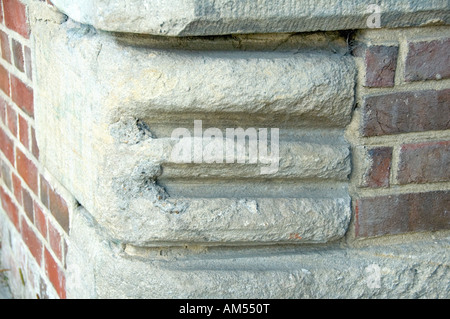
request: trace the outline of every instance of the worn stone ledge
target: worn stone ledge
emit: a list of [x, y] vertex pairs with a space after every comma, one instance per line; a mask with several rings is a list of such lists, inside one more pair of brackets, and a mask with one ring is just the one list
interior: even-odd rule
[[[208, 0], [178, 0], [174, 1], [154, 0], [53, 0], [54, 4], [71, 18], [79, 22], [92, 25], [98, 29], [109, 31], [174, 36], [193, 36], [216, 35], [239, 33], [275, 33], [362, 29], [368, 28], [367, 19], [372, 12], [367, 1], [339, 0], [321, 0], [317, 1], [295, 0], [266, 0], [262, 1], [244, 0], [229, 1], [225, 0], [216, 1]], [[381, 17], [381, 26], [386, 28], [416, 26], [431, 24], [450, 24], [450, 11], [447, 0], [422, 1], [418, 0], [385, 0], [380, 3]]]
[[435, 298], [448, 298], [449, 266], [449, 238], [418, 241], [411, 243], [380, 245], [367, 248], [341, 248], [334, 246], [298, 249], [292, 246], [249, 248], [209, 248], [193, 245], [175, 249], [137, 247], [110, 243], [98, 232], [99, 228], [89, 219], [89, 215], [81, 209], [74, 214], [73, 228], [67, 261], [68, 268], [67, 291], [69, 298], [247, 298]]

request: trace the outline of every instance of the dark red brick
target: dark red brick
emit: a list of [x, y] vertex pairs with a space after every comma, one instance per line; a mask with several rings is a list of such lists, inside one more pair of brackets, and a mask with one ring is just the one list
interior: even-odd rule
[[40, 266], [41, 265], [42, 257], [42, 253], [43, 245], [41, 241], [34, 231], [28, 224], [25, 218], [21, 218], [21, 231], [22, 237], [24, 241], [28, 247], [31, 253]]
[[38, 194], [38, 174], [37, 169], [35, 165], [20, 149], [16, 148], [16, 158], [17, 170], [19, 174], [25, 182], [35, 194]]
[[16, 205], [14, 203], [11, 198], [5, 191], [1, 186], [0, 188], [0, 192], [1, 204], [4, 210], [13, 224], [14, 224], [17, 230], [19, 230], [19, 220], [18, 209]]
[[39, 159], [39, 148], [37, 143], [35, 130], [32, 126], [31, 128], [31, 148], [32, 154], [36, 157], [34, 158]]
[[13, 101], [26, 113], [31, 117], [34, 117], [33, 93], [33, 90], [13, 75], [11, 75], [11, 96]]
[[69, 231], [69, 212], [67, 204], [65, 200], [52, 188], [47, 180], [41, 175], [40, 182], [40, 195], [41, 201], [50, 211], [64, 231], [68, 233]]
[[17, 136], [17, 113], [13, 108], [11, 105], [7, 104], [6, 108], [7, 112], [6, 121], [7, 119], [7, 125], [12, 135]]
[[394, 82], [397, 63], [398, 47], [396, 46], [384, 46], [380, 45], [378, 46], [371, 46], [366, 49], [365, 58], [365, 66], [366, 70], [365, 81], [365, 86], [370, 87], [394, 87]]
[[6, 95], [10, 96], [10, 75], [8, 71], [1, 65], [0, 66], [0, 88]]
[[411, 232], [446, 230], [450, 229], [450, 191], [434, 191], [433, 192], [402, 194], [398, 195], [382, 196], [357, 199], [355, 205], [355, 233], [356, 237], [373, 237], [377, 236], [399, 234]]
[[375, 147], [377, 148], [372, 148], [367, 151], [367, 155], [371, 166], [366, 170], [364, 178], [363, 186], [368, 187], [374, 188], [383, 187], [389, 187], [389, 182], [391, 165], [392, 157], [392, 147]]
[[69, 233], [69, 213], [67, 204], [65, 200], [58, 194], [52, 189], [50, 187], [49, 192], [49, 200], [50, 208], [49, 208], [51, 213], [55, 218], [56, 220], [66, 233]]
[[19, 116], [19, 139], [22, 144], [28, 149], [29, 147], [29, 140], [28, 123], [26, 119], [24, 119], [20, 114]]
[[405, 81], [415, 81], [450, 78], [450, 38], [437, 40], [429, 41], [412, 42], [408, 43], [408, 51], [405, 63]]
[[40, 178], [40, 199], [42, 203], [45, 207], [49, 209], [50, 208], [49, 199], [49, 192], [50, 186], [46, 179], [41, 175]]
[[24, 57], [22, 44], [14, 39], [12, 39], [12, 45], [13, 59], [15, 67], [22, 72], [26, 71], [25, 70], [24, 61]]
[[397, 178], [400, 184], [419, 183], [442, 182], [446, 182], [450, 180], [450, 141], [444, 141], [440, 142], [431, 142], [412, 144], [408, 144], [402, 145], [400, 152], [399, 163]]
[[34, 206], [33, 200], [29, 192], [24, 188], [22, 188], [22, 202], [23, 208], [26, 214], [31, 222], [34, 223], [34, 209], [33, 204]]
[[57, 257], [61, 262], [62, 260], [62, 241], [60, 233], [58, 231], [54, 225], [50, 222], [48, 223], [49, 243], [51, 248], [53, 252]]
[[47, 238], [47, 219], [43, 211], [39, 206], [38, 204], [34, 203], [35, 220], [34, 218], [34, 220], [36, 228], [38, 229], [44, 238]]
[[414, 132], [450, 129], [450, 89], [437, 91], [431, 90], [412, 92], [401, 92], [384, 94], [365, 97], [363, 100], [362, 111], [361, 133], [365, 136], [375, 136]]
[[7, 163], [2, 160], [4, 159], [0, 159], [0, 175], [5, 185], [11, 192], [13, 189], [12, 176], [11, 171]]
[[4, 16], [5, 23], [8, 28], [18, 33], [24, 37], [29, 39], [29, 27], [27, 21], [26, 8], [24, 4], [18, 0], [3, 0]]
[[12, 177], [13, 187], [14, 195], [18, 203], [22, 203], [22, 185], [20, 180], [18, 176], [14, 173], [13, 172]]
[[5, 124], [6, 124], [6, 111], [7, 103], [1, 96], [0, 99], [0, 121]]
[[11, 63], [11, 52], [9, 39], [8, 35], [4, 32], [0, 30], [0, 41], [2, 56], [3, 59], [9, 63]]
[[7, 135], [1, 127], [0, 128], [0, 149], [12, 165], [14, 166], [14, 143]]
[[64, 272], [47, 249], [45, 249], [44, 257], [45, 259], [45, 271], [47, 276], [58, 294], [61, 299], [66, 299], [65, 284], [65, 276]]

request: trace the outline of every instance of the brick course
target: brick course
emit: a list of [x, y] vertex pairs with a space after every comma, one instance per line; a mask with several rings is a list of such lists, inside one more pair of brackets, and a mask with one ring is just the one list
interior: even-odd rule
[[442, 141], [440, 142], [430, 142], [414, 144], [408, 144], [402, 145], [400, 152], [400, 156], [398, 172], [398, 181], [400, 184], [419, 183], [441, 182], [450, 181], [450, 141]]
[[42, 254], [43, 244], [42, 242], [28, 223], [22, 216], [21, 219], [21, 230], [22, 236], [30, 251], [40, 266], [42, 262]]
[[390, 183], [389, 181], [392, 157], [392, 147], [377, 147], [375, 148], [370, 148], [367, 152], [371, 165], [368, 169], [364, 178], [364, 182], [363, 186], [375, 188], [380, 187], [388, 187]]
[[[362, 93], [360, 101], [359, 147], [376, 142], [376, 147], [367, 147], [365, 158], [358, 159], [371, 165], [361, 170], [359, 189], [355, 191], [355, 236], [359, 238], [407, 233], [411, 232], [450, 229], [450, 197], [447, 184], [450, 180], [450, 141], [446, 138], [450, 125], [450, 86], [438, 85], [439, 81], [450, 77], [450, 42], [448, 37], [437, 39], [420, 39], [420, 31], [413, 33], [414, 39], [408, 39], [408, 33], [401, 30], [391, 32], [391, 36], [384, 45], [379, 37], [375, 46], [363, 36], [354, 53], [364, 64], [362, 82], [358, 84]], [[416, 81], [426, 81], [429, 89], [421, 89]], [[439, 190], [427, 192], [425, 184], [433, 184], [433, 188]], [[412, 142], [404, 142], [397, 134], [402, 134]], [[402, 66], [403, 74], [396, 74], [398, 65]], [[406, 52], [402, 61], [400, 52]], [[382, 195], [377, 191], [383, 187]], [[405, 43], [401, 37], [407, 38]]]
[[398, 50], [397, 46], [381, 46], [371, 46], [366, 49], [364, 61], [366, 70], [365, 79], [365, 86], [370, 87], [393, 87], [394, 85], [395, 75], [397, 63]]
[[16, 148], [16, 156], [17, 170], [19, 174], [23, 179], [30, 189], [36, 194], [38, 193], [38, 171], [36, 166], [31, 159], [28, 158], [20, 149]]
[[[32, 78], [32, 55], [29, 38], [30, 32], [28, 22], [26, 6], [19, 0], [0, 0], [0, 10], [5, 9], [0, 16], [0, 44], [1, 52], [0, 75], [0, 154], [1, 174], [0, 189], [1, 207], [21, 237], [37, 267], [41, 268], [41, 273], [46, 275], [36, 279], [37, 285], [30, 285], [40, 299], [58, 296], [65, 299], [65, 257], [66, 249], [63, 229], [68, 230], [68, 209], [64, 199], [59, 194], [53, 193], [54, 186], [49, 187], [51, 193], [45, 204], [40, 201], [40, 177], [42, 173], [38, 160], [39, 154], [34, 123], [34, 110]], [[32, 263], [18, 258], [13, 269], [14, 274], [18, 274], [20, 268], [23, 276], [28, 277], [27, 284], [32, 282], [33, 271], [29, 268]], [[55, 213], [49, 210], [55, 208]], [[51, 256], [58, 256], [56, 260]]]
[[376, 95], [372, 95], [364, 97], [362, 109], [363, 115], [361, 131], [363, 136], [375, 136], [434, 130], [443, 130], [450, 129], [450, 89], [443, 90], [431, 90], [407, 92], [399, 92]]
[[10, 94], [10, 80], [9, 73], [1, 64], [0, 66], [0, 88], [5, 94], [9, 96]]
[[2, 204], [2, 207], [7, 214], [9, 218], [16, 228], [17, 229], [19, 230], [19, 220], [18, 209], [17, 207], [11, 198], [1, 186], [0, 188], [0, 196]]
[[9, 39], [8, 35], [4, 32], [0, 30], [0, 44], [2, 56], [3, 60], [4, 60], [9, 63], [11, 63], [11, 51], [10, 46]]
[[435, 80], [450, 78], [450, 38], [428, 41], [408, 42], [408, 52], [405, 64], [405, 80], [408, 81]]
[[13, 61], [15, 66], [19, 71], [24, 72], [24, 57], [22, 44], [20, 42], [13, 39], [12, 42]]
[[14, 31], [18, 33], [23, 37], [28, 38], [30, 31], [27, 21], [26, 6], [18, 0], [3, 0], [4, 16], [4, 21], [7, 28]]
[[26, 113], [31, 117], [35, 116], [34, 115], [33, 96], [33, 90], [27, 85], [17, 78], [16, 76], [12, 75], [11, 78], [11, 97], [14, 102]]
[[381, 196], [357, 199], [355, 206], [356, 213], [355, 230], [357, 237], [369, 237], [385, 235], [400, 234], [408, 232], [431, 231], [446, 229], [450, 229], [450, 191], [434, 191], [436, 192], [415, 193]]

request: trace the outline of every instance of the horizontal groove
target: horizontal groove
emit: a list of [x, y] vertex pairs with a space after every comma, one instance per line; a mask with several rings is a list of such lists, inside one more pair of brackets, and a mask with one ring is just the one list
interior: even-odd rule
[[118, 32], [114, 32], [111, 34], [120, 45], [127, 46], [150, 48], [162, 50], [207, 51], [261, 51], [265, 52], [270, 51], [305, 51], [318, 50], [331, 52], [344, 55], [349, 51], [345, 39], [339, 31], [328, 31], [330, 32], [310, 33], [284, 33], [262, 34], [231, 34], [211, 36], [185, 37], [171, 37], [157, 36], [149, 34], [141, 34]]
[[[340, 145], [284, 141], [279, 141], [276, 130], [266, 130], [263, 134], [257, 130], [252, 130], [245, 134], [242, 128], [238, 138], [233, 138], [233, 133], [227, 136], [208, 138], [186, 136], [186, 131], [176, 139], [162, 138], [145, 140], [141, 150], [141, 157], [162, 166], [162, 178], [191, 178], [195, 179], [214, 178], [219, 178], [224, 180], [241, 178], [254, 179], [274, 179], [278, 178], [309, 179], [319, 179], [347, 181], [351, 171], [350, 156], [350, 147], [346, 145]], [[128, 152], [132, 156], [133, 152]]]
[[393, 146], [411, 143], [415, 143], [446, 140], [450, 139], [450, 130], [433, 130], [435, 131], [413, 132], [401, 133], [395, 134], [378, 136], [362, 137], [356, 137], [348, 136], [352, 139], [355, 146]]
[[421, 193], [438, 192], [436, 191], [450, 192], [450, 182], [442, 182], [438, 183], [430, 183], [416, 184], [396, 185], [392, 185], [388, 188], [356, 188], [350, 193], [358, 197], [368, 197], [389, 196], [393, 196], [406, 194]]
[[286, 141], [312, 142], [322, 144], [347, 145], [344, 135], [345, 127], [341, 127], [335, 123], [330, 123], [327, 119], [300, 117], [294, 117], [285, 115], [238, 113], [221, 113], [217, 112], [209, 113], [178, 113], [169, 112], [165, 113], [155, 113], [140, 119], [139, 120], [147, 125], [155, 138], [163, 138], [170, 137], [174, 130], [181, 127], [186, 128], [193, 134], [194, 121], [201, 120], [203, 131], [209, 128], [218, 128], [224, 132], [228, 128], [241, 128], [245, 129], [250, 128], [278, 128], [280, 132], [280, 139]]
[[375, 96], [387, 94], [397, 93], [401, 93], [406, 92], [406, 93], [426, 91], [429, 90], [439, 90], [448, 89], [450, 86], [450, 79], [434, 80], [427, 80], [408, 82], [404, 81], [394, 87], [390, 88], [372, 88], [361, 86], [359, 87], [361, 99], [367, 96]]
[[189, 197], [190, 198], [339, 198], [348, 196], [348, 183], [332, 181], [292, 180], [279, 179], [277, 180], [255, 180], [251, 181], [239, 179], [231, 180], [226, 180], [210, 179], [199, 181], [194, 181], [191, 179], [160, 179], [157, 183], [164, 188], [171, 198]]

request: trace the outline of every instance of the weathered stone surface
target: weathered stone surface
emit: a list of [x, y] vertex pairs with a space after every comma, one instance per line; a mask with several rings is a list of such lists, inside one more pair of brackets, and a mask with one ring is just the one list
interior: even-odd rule
[[175, 249], [145, 248], [118, 245], [104, 240], [94, 222], [89, 220], [89, 214], [81, 210], [74, 214], [73, 227], [67, 259], [68, 268], [67, 291], [69, 298], [234, 298], [449, 298], [449, 238], [444, 239], [404, 244], [359, 248], [341, 248], [334, 246], [296, 249], [292, 246], [251, 248], [210, 248], [195, 246]]
[[4, 275], [0, 273], [0, 298], [1, 300], [12, 299], [12, 296], [10, 290], [8, 286], [7, 281]]
[[[178, 0], [174, 1], [152, 0], [81, 0], [77, 1], [65, 0], [53, 0], [54, 4], [74, 20], [94, 26], [99, 29], [111, 31], [177, 36], [215, 35], [238, 33], [274, 33], [328, 30], [363, 29], [373, 26], [366, 21], [375, 12], [366, 1], [342, 0], [299, 1], [295, 0], [266, 0], [262, 1], [242, 0], [231, 1], [225, 0], [216, 1], [208, 0]], [[429, 23], [450, 23], [450, 13], [447, 0], [422, 1], [418, 0], [384, 0], [379, 7], [381, 27], [417, 26]]]
[[[114, 145], [117, 149], [114, 154], [109, 155], [116, 161], [127, 161], [122, 159], [132, 157], [135, 153], [143, 154], [138, 157], [143, 161], [162, 166], [162, 172], [157, 171], [154, 175], [161, 175], [165, 178], [173, 179], [178, 178], [191, 178], [204, 179], [211, 178], [234, 179], [245, 178], [258, 180], [262, 178], [267, 179], [313, 179], [343, 181], [347, 181], [351, 171], [350, 164], [350, 151], [347, 144], [322, 144], [318, 141], [315, 143], [281, 140], [279, 147], [280, 162], [272, 162], [267, 158], [261, 162], [262, 158], [254, 157], [257, 162], [249, 164], [249, 159], [245, 157], [245, 163], [241, 163], [239, 157], [240, 153], [235, 150], [237, 146], [233, 145], [233, 162], [227, 162], [227, 152], [226, 147], [227, 143], [235, 143], [230, 139], [219, 139], [211, 141], [205, 139], [197, 141], [202, 147], [200, 156], [201, 162], [194, 162], [196, 155], [192, 152], [188, 153], [190, 161], [189, 163], [179, 162], [181, 159], [175, 147], [181, 143], [185, 143], [192, 147], [196, 142], [196, 138], [173, 139], [167, 138], [156, 138], [144, 141], [138, 145], [131, 146], [127, 143], [120, 145]], [[218, 161], [211, 157], [207, 148], [210, 143], [219, 143], [224, 150]], [[128, 137], [129, 141], [133, 139], [133, 135]], [[245, 147], [250, 147], [247, 141]], [[258, 145], [254, 143], [256, 150]]]
[[[323, 47], [315, 53], [292, 46], [269, 52], [259, 49], [245, 51], [237, 49], [191, 50], [169, 49], [166, 42], [161, 44], [154, 38], [152, 45], [137, 45], [123, 44], [124, 39], [69, 21], [59, 24], [36, 19], [34, 43], [36, 67], [36, 127], [41, 161], [93, 216], [113, 239], [139, 246], [150, 245], [182, 245], [186, 243], [225, 244], [293, 242], [328, 242], [344, 236], [350, 219], [350, 201], [346, 185], [350, 171], [349, 145], [343, 138], [343, 128], [349, 123], [354, 97], [355, 66], [350, 56]], [[262, 174], [263, 164], [176, 163], [169, 157], [177, 140], [171, 139], [171, 133], [178, 127], [191, 129], [195, 120], [202, 120], [205, 128], [214, 127], [225, 132], [227, 128], [279, 128], [280, 161], [276, 171]], [[188, 196], [168, 193], [160, 181], [171, 190], [176, 183], [196, 184], [210, 183], [215, 193], [190, 192]], [[282, 184], [282, 180], [295, 180], [294, 189]], [[279, 188], [276, 194], [270, 191], [273, 185]], [[306, 193], [302, 181], [307, 182], [309, 189]]]

